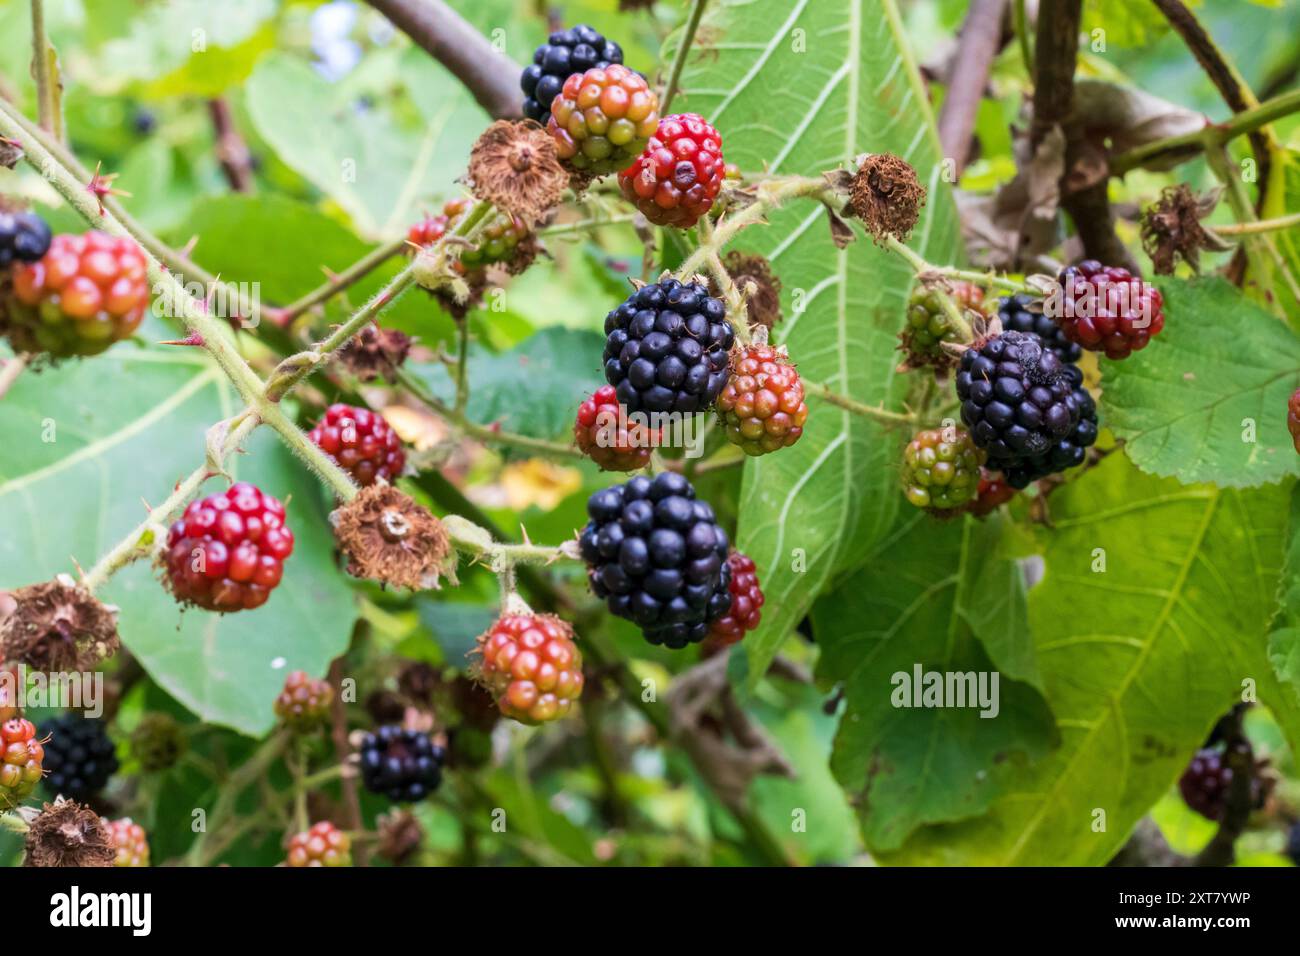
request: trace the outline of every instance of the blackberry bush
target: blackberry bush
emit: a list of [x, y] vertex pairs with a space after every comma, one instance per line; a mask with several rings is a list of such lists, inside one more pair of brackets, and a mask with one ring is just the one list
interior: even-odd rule
[[638, 476], [624, 484], [597, 492], [587, 501], [590, 520], [578, 537], [593, 593], [605, 600], [610, 612], [639, 624], [648, 642], [676, 649], [704, 639], [711, 624], [727, 614], [731, 606], [729, 540], [709, 504], [698, 500], [688, 479], [668, 471], [652, 479]]
[[629, 412], [698, 412], [712, 407], [726, 384], [734, 333], [727, 319], [723, 300], [710, 296], [703, 284], [666, 279], [640, 288], [605, 318], [604, 372], [607, 382], [615, 388], [616, 396]]

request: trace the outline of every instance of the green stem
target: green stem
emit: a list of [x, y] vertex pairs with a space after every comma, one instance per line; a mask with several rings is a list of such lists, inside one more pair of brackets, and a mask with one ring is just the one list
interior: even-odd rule
[[1026, 72], [1030, 77], [1034, 77], [1033, 56], [1030, 33], [1027, 22], [1026, 9], [1026, 0], [1014, 0], [1013, 11], [1014, 28], [1017, 36], [1022, 59]]
[[1300, 213], [1294, 213], [1272, 219], [1240, 222], [1210, 227], [1214, 233], [1222, 236], [1243, 235], [1250, 235], [1275, 231], [1280, 231], [1300, 226]]
[[1175, 150], [1188, 149], [1208, 150], [1225, 144], [1236, 137], [1248, 134], [1279, 119], [1300, 111], [1300, 90], [1293, 90], [1266, 101], [1255, 107], [1237, 113], [1222, 124], [1210, 124], [1199, 130], [1150, 142], [1112, 158], [1109, 165], [1111, 175], [1120, 176], [1158, 155]]
[[683, 34], [675, 54], [663, 95], [660, 102], [660, 116], [669, 116], [669, 108], [678, 90], [686, 59], [693, 44], [701, 20], [709, 0], [692, 0], [692, 6], [685, 24]]
[[871, 406], [835, 392], [822, 383], [806, 382], [804, 386], [805, 392], [809, 395], [818, 397], [844, 410], [888, 424], [916, 425], [916, 417], [906, 413], [893, 412], [880, 407]]
[[[1207, 163], [1216, 176], [1226, 188], [1229, 203], [1239, 223], [1252, 223], [1257, 221], [1255, 210], [1244, 184], [1237, 175], [1226, 149], [1222, 144], [1207, 149], [1206, 154]], [[1283, 257], [1267, 231], [1260, 231], [1246, 236], [1246, 242], [1272, 260], [1286, 283], [1292, 296], [1300, 302], [1300, 283]], [[1286, 317], [1280, 305], [1274, 300], [1274, 308], [1282, 318]]]
[[83, 587], [92, 592], [99, 588], [120, 569], [149, 553], [157, 542], [150, 539], [154, 529], [166, 526], [193, 496], [207, 479], [213, 476], [212, 465], [219, 466], [259, 424], [258, 416], [246, 410], [232, 426], [218, 452], [221, 462], [207, 462], [180, 482], [165, 501], [151, 510], [143, 521], [123, 537], [111, 550], [104, 554], [82, 580]]
[[548, 237], [576, 233], [584, 233], [600, 227], [632, 223], [635, 219], [635, 214], [625, 214], [606, 217], [594, 217], [568, 222], [558, 223], [536, 230], [536, 234], [540, 237]]
[[287, 325], [306, 312], [322, 304], [363, 279], [379, 267], [409, 247], [404, 237], [379, 246], [347, 268], [333, 276], [325, 283], [289, 305], [276, 311], [276, 320], [283, 325]]
[[[186, 857], [186, 863], [191, 866], [208, 866], [230, 841], [224, 839], [216, 847], [211, 846], [211, 835], [224, 825], [236, 808], [238, 799], [247, 788], [262, 778], [272, 765], [285, 751], [291, 740], [290, 734], [281, 730], [263, 742], [250, 758], [243, 764], [221, 785], [216, 804], [206, 822], [206, 828], [191, 847]], [[255, 815], [250, 815], [249, 819], [256, 819]]]
[[469, 396], [468, 367], [469, 323], [467, 315], [458, 322], [458, 348], [456, 364], [456, 393], [454, 410], [458, 414], [463, 415], [467, 406]]
[[51, 135], [61, 140], [63, 136], [57, 57], [46, 33], [43, 0], [30, 0], [33, 52], [32, 71], [36, 82], [39, 125]]

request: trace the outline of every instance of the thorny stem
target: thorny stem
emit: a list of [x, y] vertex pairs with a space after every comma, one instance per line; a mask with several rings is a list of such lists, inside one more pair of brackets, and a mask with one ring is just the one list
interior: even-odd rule
[[327, 301], [363, 279], [376, 269], [408, 247], [404, 238], [381, 245], [344, 270], [334, 275], [325, 283], [284, 308], [275, 311], [274, 316], [279, 325], [289, 325], [300, 316]]
[[1300, 226], [1300, 212], [1271, 219], [1234, 223], [1210, 227], [1214, 233], [1222, 236], [1241, 235], [1249, 235], [1284, 230], [1295, 227]]
[[1239, 136], [1248, 134], [1279, 119], [1300, 111], [1300, 90], [1293, 90], [1266, 101], [1253, 108], [1237, 113], [1221, 124], [1212, 123], [1199, 130], [1153, 141], [1132, 149], [1111, 159], [1109, 166], [1112, 175], [1121, 175], [1141, 165], [1151, 158], [1170, 151], [1194, 149], [1205, 150], [1222, 145]]
[[[1206, 149], [1207, 163], [1216, 176], [1226, 188], [1228, 200], [1239, 223], [1246, 224], [1256, 221], [1255, 210], [1244, 185], [1236, 174], [1226, 148], [1222, 144]], [[1265, 230], [1247, 235], [1247, 242], [1265, 253], [1274, 263], [1288, 287], [1293, 297], [1300, 301], [1300, 284], [1269, 234]]]
[[[943, 289], [935, 288], [934, 293], [948, 319], [958, 331], [962, 341], [968, 342], [973, 339], [973, 332], [970, 325], [950, 296]], [[933, 266], [895, 237], [887, 236], [884, 241], [886, 247], [895, 252], [908, 262], [918, 276], [937, 274], [942, 274], [942, 270]]]
[[44, 0], [30, 0], [33, 52], [32, 71], [36, 82], [39, 126], [53, 136], [61, 140], [63, 135], [60, 103], [58, 70], [55, 52], [47, 37], [44, 13]]
[[[151, 509], [145, 519], [99, 560], [83, 579], [81, 584], [92, 593], [119, 570], [150, 551], [157, 542], [151, 540], [155, 529], [166, 526], [180, 509], [212, 474], [211, 465], [217, 463], [206, 463], [177, 484], [171, 495], [159, 505]], [[245, 411], [229, 432], [220, 450], [222, 458], [232, 452], [259, 424], [256, 415]]]
[[709, 0], [693, 0], [691, 8], [670, 71], [661, 100], [660, 116], [669, 116], [669, 107], [678, 90], [686, 59], [693, 45], [694, 39]]
[[915, 415], [890, 411], [886, 409], [865, 404], [833, 391], [823, 384], [819, 383], [807, 382], [804, 387], [806, 393], [820, 398], [844, 410], [888, 424], [897, 424], [914, 425], [918, 423]]

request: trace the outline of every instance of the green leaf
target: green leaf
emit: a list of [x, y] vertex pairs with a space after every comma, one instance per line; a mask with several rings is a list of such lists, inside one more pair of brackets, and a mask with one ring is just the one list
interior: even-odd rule
[[[701, 33], [707, 38], [688, 57], [679, 107], [702, 113], [721, 131], [728, 159], [747, 171], [817, 175], [866, 152], [894, 152], [912, 163], [930, 194], [911, 245], [931, 261], [954, 262], [962, 255], [951, 193], [942, 178], [941, 157], [924, 88], [909, 55], [893, 0], [855, 0], [842, 4], [781, 0], [733, 0], [709, 6]], [[807, 428], [796, 446], [745, 464], [738, 543], [757, 562], [768, 601], [762, 626], [745, 640], [751, 684], [759, 680], [779, 646], [832, 577], [859, 564], [891, 527], [900, 501], [893, 468], [901, 438], [872, 421], [812, 399]], [[823, 207], [802, 202], [770, 215], [770, 227], [745, 231], [738, 246], [767, 256], [783, 283], [784, 322], [775, 330], [806, 380], [820, 382], [861, 402], [899, 407], [907, 383], [895, 373], [897, 339], [912, 278], [904, 261], [862, 239], [841, 251], [833, 245]]]
[[[821, 652], [818, 679], [841, 685], [847, 705], [835, 743], [831, 767], [843, 786], [854, 795], [866, 843], [874, 851], [895, 850], [920, 825], [968, 818], [983, 813], [1005, 784], [1008, 771], [1026, 756], [1043, 754], [1052, 739], [1052, 717], [1034, 684], [1038, 674], [1027, 624], [1022, 570], [1015, 561], [998, 553], [1002, 527], [996, 517], [983, 523], [972, 518], [941, 522], [919, 512], [910, 514], [862, 568], [814, 606], [814, 629]], [[914, 679], [918, 666], [922, 673], [971, 674], [991, 695], [992, 704], [922, 708], [914, 697], [908, 707], [895, 700], [896, 689], [905, 682], [915, 696], [921, 693]]]
[[1279, 679], [1293, 690], [1296, 696], [1296, 703], [1300, 706], [1300, 485], [1292, 495], [1289, 526], [1290, 542], [1279, 597], [1278, 613], [1273, 622], [1274, 629], [1269, 639], [1269, 655]]
[[[0, 510], [7, 518], [0, 540], [0, 587], [21, 586], [90, 565], [144, 517], [142, 498], [157, 504], [203, 460], [206, 428], [237, 410], [237, 400], [215, 365], [193, 350], [144, 350], [122, 343], [103, 356], [20, 377], [0, 406]], [[286, 501], [296, 544], [282, 581], [266, 605], [254, 613], [218, 615], [199, 610], [182, 611], [164, 591], [146, 560], [114, 576], [99, 596], [120, 607], [119, 630], [123, 641], [158, 684], [206, 721], [258, 735], [272, 727], [271, 704], [289, 669], [321, 674], [347, 644], [352, 616], [351, 592], [333, 561], [333, 544], [320, 487], [268, 431], [255, 434], [230, 464], [232, 472]]]
[[497, 616], [497, 609], [485, 605], [461, 603], [454, 601], [435, 601], [421, 596], [416, 602], [421, 624], [427, 628], [442, 651], [446, 663], [460, 670], [465, 670], [470, 662], [468, 656], [476, 648], [477, 638], [488, 630]]
[[1295, 741], [1300, 733], [1300, 707], [1273, 677], [1263, 638], [1273, 609], [1283, 556], [1284, 536], [1278, 520], [1291, 489], [1273, 486], [1247, 491], [1184, 485], [1137, 472], [1123, 455], [1114, 454], [1050, 496], [1052, 529], [1043, 535], [1046, 576], [1029, 594], [1030, 620], [1047, 697], [1062, 734], [1062, 745], [1048, 757], [1016, 773], [1015, 786], [978, 819], [922, 831], [890, 862], [980, 865], [1103, 865], [1116, 853], [1138, 821], [1172, 785], [1215, 721], [1240, 697], [1249, 680]]
[[[339, 272], [369, 253], [374, 247], [356, 236], [345, 224], [308, 204], [281, 196], [252, 196], [231, 194], [199, 200], [174, 238], [179, 246], [192, 235], [199, 238], [193, 258], [228, 283], [248, 283], [246, 291], [266, 304], [286, 305], [324, 283], [328, 272]], [[381, 323], [416, 334], [429, 343], [455, 338], [454, 322], [427, 294], [415, 289], [383, 310]], [[326, 311], [327, 320], [342, 321], [347, 301], [356, 309], [403, 268], [407, 261], [399, 255], [348, 289], [346, 295], [334, 298]]]
[[1126, 442], [1125, 451], [1138, 467], [1156, 475], [1176, 477], [1184, 483], [1207, 481], [1226, 487], [1253, 487], [1300, 473], [1300, 459], [1295, 455], [1285, 421], [1287, 399], [1300, 383], [1300, 341], [1284, 323], [1243, 297], [1237, 289], [1218, 277], [1187, 281], [1166, 278], [1158, 283], [1165, 297], [1166, 327], [1145, 349], [1121, 361], [1103, 360], [1102, 421]]
[[[536, 332], [517, 347], [495, 354], [472, 347], [468, 363], [468, 376], [471, 388], [466, 414], [478, 424], [499, 424], [502, 429], [540, 438], [553, 438], [571, 430], [577, 405], [602, 383], [601, 373], [604, 338], [596, 333], [553, 327]], [[452, 402], [455, 396], [455, 384], [447, 368], [440, 364], [409, 365], [441, 400]]]
[[418, 49], [402, 59], [402, 77], [420, 114], [419, 123], [402, 122], [391, 102], [361, 103], [345, 84], [330, 84], [303, 62], [279, 51], [264, 57], [246, 85], [247, 109], [261, 136], [274, 148], [281, 159], [343, 208], [363, 234], [374, 237], [395, 235], [417, 216], [420, 202], [432, 196], [454, 194], [454, 180], [463, 173], [476, 132], [484, 126], [484, 113], [449, 74]]

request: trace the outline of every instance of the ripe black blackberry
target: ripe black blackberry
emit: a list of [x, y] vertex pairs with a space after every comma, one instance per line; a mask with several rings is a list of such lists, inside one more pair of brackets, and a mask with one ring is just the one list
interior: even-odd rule
[[27, 212], [7, 212], [0, 209], [0, 269], [7, 267], [14, 261], [34, 262], [40, 260], [49, 249], [53, 236], [48, 225], [38, 215]]
[[1030, 309], [1031, 305], [1042, 301], [1026, 294], [1015, 294], [998, 300], [998, 315], [1004, 331], [1011, 331], [1036, 334], [1063, 362], [1077, 362], [1083, 353], [1079, 345], [1069, 341], [1059, 327], [1041, 309], [1034, 311]]
[[[1179, 780], [1179, 789], [1186, 803], [1192, 810], [1213, 821], [1221, 821], [1227, 809], [1227, 799], [1234, 775], [1232, 768], [1227, 764], [1224, 752], [1215, 748], [1207, 748], [1197, 752]], [[1251, 779], [1252, 802], [1260, 793], [1257, 779]]]
[[567, 30], [551, 33], [547, 42], [536, 48], [533, 64], [526, 67], [521, 76], [521, 87], [525, 95], [523, 110], [525, 116], [545, 125], [553, 101], [570, 75], [623, 62], [623, 52], [619, 45], [587, 25], [578, 25]]
[[699, 412], [712, 406], [725, 386], [729, 370], [729, 352], [735, 338], [722, 300], [709, 296], [706, 287], [696, 282], [684, 284], [672, 278], [642, 287], [606, 316], [605, 329], [607, 339], [604, 352], [606, 380], [615, 387], [618, 400], [631, 412]]
[[1012, 488], [1023, 489], [1033, 482], [1082, 464], [1086, 456], [1086, 449], [1095, 443], [1098, 435], [1097, 404], [1083, 384], [1083, 373], [1076, 365], [1066, 364], [1064, 371], [1072, 386], [1071, 399], [1077, 411], [1078, 419], [1073, 429], [1045, 454], [1008, 467], [1003, 474], [1007, 482]]
[[1012, 331], [992, 336], [963, 352], [955, 382], [961, 405], [961, 416], [977, 446], [988, 450], [988, 468], [1006, 473], [1010, 469], [1050, 454], [1056, 445], [1069, 436], [1079, 421], [1079, 408], [1072, 377], [1065, 370], [1067, 365], [1035, 335]]
[[113, 742], [108, 736], [105, 723], [98, 719], [84, 717], [77, 713], [69, 713], [42, 723], [41, 732], [49, 737], [45, 745], [43, 789], [51, 798], [60, 795], [83, 803], [99, 793], [119, 766]]
[[368, 790], [387, 797], [394, 802], [418, 802], [437, 789], [441, 781], [441, 769], [446, 757], [444, 748], [433, 743], [427, 734], [394, 725], [387, 725], [372, 733], [366, 734], [359, 748], [360, 767], [363, 782]]
[[727, 614], [731, 606], [728, 538], [708, 504], [695, 499], [695, 492], [689, 481], [678, 473], [665, 472], [652, 479], [642, 476], [593, 494], [588, 503], [589, 520], [579, 539], [594, 594], [606, 600], [610, 612], [639, 624], [648, 642], [678, 649], [705, 638], [711, 624]]

